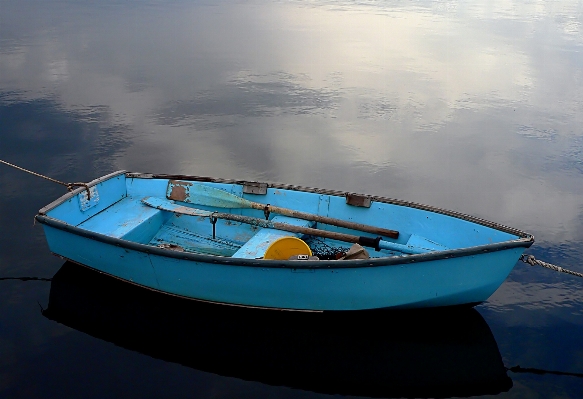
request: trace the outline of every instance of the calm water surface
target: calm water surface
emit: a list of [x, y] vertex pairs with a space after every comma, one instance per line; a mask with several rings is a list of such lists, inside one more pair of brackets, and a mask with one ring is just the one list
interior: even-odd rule
[[[452, 209], [529, 231], [538, 240], [528, 253], [568, 269], [583, 272], [583, 4], [579, 1], [224, 1], [0, 1], [0, 158], [66, 182], [88, 181], [114, 170], [198, 175], [279, 182], [388, 196]], [[0, 397], [325, 397], [332, 394], [359, 396], [468, 396], [581, 398], [583, 385], [583, 279], [519, 264], [501, 287], [486, 303], [454, 317], [397, 315], [341, 320], [289, 319], [185, 305], [125, 289], [50, 256], [41, 228], [32, 224], [37, 210], [65, 192], [63, 187], [0, 164]], [[51, 278], [59, 271], [53, 281], [6, 279], [12, 277]]]

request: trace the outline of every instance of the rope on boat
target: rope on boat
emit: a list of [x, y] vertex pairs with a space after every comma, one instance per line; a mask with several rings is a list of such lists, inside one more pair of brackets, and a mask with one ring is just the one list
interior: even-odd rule
[[67, 187], [68, 191], [73, 191], [77, 187], [84, 187], [87, 191], [88, 199], [92, 198], [91, 197], [90, 190], [87, 183], [78, 182], [74, 183], [67, 183], [51, 178], [29, 170], [25, 169], [13, 164], [7, 162], [0, 159], [0, 163], [4, 164], [33, 175], [39, 177], [43, 178], [50, 181], [63, 185]]
[[317, 256], [321, 260], [337, 260], [342, 257], [346, 255], [346, 252], [350, 249], [347, 247], [338, 246], [332, 247], [334, 246], [329, 245], [323, 240], [317, 237], [313, 236], [309, 236], [304, 240], [309, 247], [312, 252], [312, 255]]
[[544, 267], [555, 271], [569, 274], [580, 277], [583, 277], [583, 273], [573, 271], [554, 265], [538, 260], [532, 255], [523, 254], [519, 259], [524, 262], [532, 266], [536, 265]]

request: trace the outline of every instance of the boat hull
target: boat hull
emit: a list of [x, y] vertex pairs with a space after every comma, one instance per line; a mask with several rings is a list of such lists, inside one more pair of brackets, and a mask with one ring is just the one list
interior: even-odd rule
[[[472, 305], [485, 301], [504, 281], [525, 249], [533, 243], [532, 236], [525, 236], [497, 243], [472, 246], [465, 248], [405, 256], [391, 256], [349, 261], [281, 261], [237, 258], [180, 252], [156, 247], [140, 241], [148, 224], [154, 224], [153, 217], [140, 223], [140, 231], [134, 230], [124, 238], [104, 234], [84, 228], [82, 212], [103, 215], [118, 199], [126, 184], [124, 174], [102, 178], [92, 184], [100, 186], [100, 206], [104, 209], [83, 209], [78, 216], [71, 202], [82, 190], [70, 194], [40, 211], [36, 218], [43, 225], [50, 250], [56, 255], [134, 284], [165, 293], [197, 300], [240, 306], [305, 311], [352, 311], [395, 308], [423, 308]], [[61, 220], [58, 215], [66, 215], [72, 222]]]
[[166, 293], [206, 301], [245, 306], [297, 310], [332, 311], [364, 310], [390, 308], [421, 308], [451, 306], [482, 303], [501, 285], [512, 269], [524, 249], [520, 247], [480, 254], [410, 263], [365, 267], [319, 268], [278, 268], [195, 261], [159, 255], [122, 246], [99, 241], [92, 237], [85, 237], [52, 227], [44, 226], [49, 245], [53, 252], [65, 258], [135, 284]]

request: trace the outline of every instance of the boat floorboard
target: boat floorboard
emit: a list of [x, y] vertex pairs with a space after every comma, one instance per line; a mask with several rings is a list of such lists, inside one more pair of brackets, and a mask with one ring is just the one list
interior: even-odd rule
[[225, 256], [230, 257], [241, 248], [241, 244], [217, 236], [214, 240], [211, 236], [204, 236], [178, 227], [171, 224], [163, 225], [159, 231], [152, 239], [149, 244], [155, 246], [166, 247], [172, 249], [182, 250], [188, 252], [209, 255]]

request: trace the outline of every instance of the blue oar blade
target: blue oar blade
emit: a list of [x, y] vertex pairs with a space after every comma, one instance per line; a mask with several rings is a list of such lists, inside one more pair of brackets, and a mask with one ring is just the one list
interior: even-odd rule
[[407, 242], [407, 246], [414, 248], [418, 248], [427, 252], [442, 251], [450, 249], [441, 244], [418, 235], [412, 234]]
[[191, 182], [179, 181], [170, 181], [168, 185], [167, 194], [167, 198], [173, 200], [212, 207], [225, 208], [251, 208], [251, 202], [245, 199], [223, 190], [205, 185]]
[[174, 202], [159, 198], [153, 197], [145, 197], [142, 201], [145, 205], [162, 210], [182, 214], [186, 214], [192, 216], [210, 217], [214, 213], [212, 212], [188, 207], [175, 204]]
[[440, 251], [444, 251], [450, 249], [440, 244], [435, 242], [427, 239], [427, 238], [412, 234], [406, 244], [400, 244], [387, 241], [379, 241], [379, 248], [397, 251], [408, 254], [419, 254], [423, 253]]

